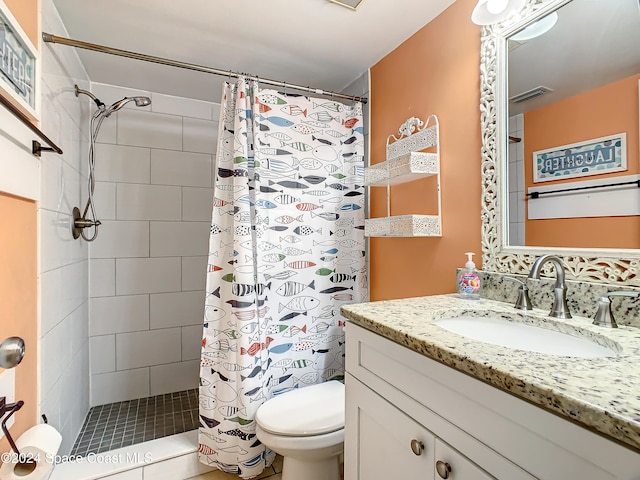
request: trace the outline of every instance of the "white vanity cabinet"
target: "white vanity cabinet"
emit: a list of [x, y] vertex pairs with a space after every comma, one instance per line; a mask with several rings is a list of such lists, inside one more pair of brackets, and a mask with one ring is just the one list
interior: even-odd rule
[[479, 480], [492, 479], [509, 480], [554, 479], [573, 480], [640, 480], [640, 454], [511, 395], [354, 324], [347, 322], [346, 379], [345, 480], [400, 480], [449, 478], [453, 480]]

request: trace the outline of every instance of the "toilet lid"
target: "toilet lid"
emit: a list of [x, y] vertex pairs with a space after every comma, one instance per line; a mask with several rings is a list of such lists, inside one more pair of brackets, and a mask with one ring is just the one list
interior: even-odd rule
[[290, 391], [272, 398], [259, 407], [256, 413], [256, 421], [262, 429], [275, 435], [304, 436], [319, 435], [339, 430], [344, 428], [345, 407], [345, 393], [344, 384], [336, 380], [323, 383]]

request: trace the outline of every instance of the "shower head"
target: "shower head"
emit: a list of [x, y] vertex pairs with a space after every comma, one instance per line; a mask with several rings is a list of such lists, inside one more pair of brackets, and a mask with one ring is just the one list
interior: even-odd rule
[[136, 106], [140, 107], [147, 106], [151, 104], [151, 101], [149, 97], [139, 96], [135, 96], [137, 97], [133, 97], [134, 103], [135, 101]]
[[96, 104], [101, 112], [106, 118], [114, 112], [120, 109], [127, 103], [134, 101], [137, 107], [142, 107], [152, 104], [150, 98], [142, 96], [126, 97], [114, 103], [110, 107], [106, 108], [104, 103], [97, 98], [94, 94], [89, 91], [81, 89], [76, 85], [74, 85], [74, 91], [76, 96], [83, 94], [89, 96]]
[[149, 97], [139, 96], [134, 97], [126, 97], [116, 102], [106, 109], [105, 116], [109, 117], [108, 116], [114, 112], [122, 108], [126, 104], [134, 100], [136, 107], [142, 107], [150, 105], [151, 101]]

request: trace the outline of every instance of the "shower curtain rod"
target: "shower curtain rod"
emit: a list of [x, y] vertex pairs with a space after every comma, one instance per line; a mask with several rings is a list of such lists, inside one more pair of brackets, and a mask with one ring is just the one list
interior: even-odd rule
[[340, 98], [367, 103], [366, 97], [361, 97], [326, 91], [306, 86], [302, 86], [255, 76], [245, 75], [235, 72], [173, 60], [114, 48], [58, 36], [44, 32], [43, 31], [42, 36], [43, 41], [49, 43], [56, 43], [99, 52], [165, 65], [212, 74], [237, 78], [241, 76], [251, 80], [256, 80], [263, 84], [271, 85], [305, 91], [322, 95], [328, 95], [336, 98]]

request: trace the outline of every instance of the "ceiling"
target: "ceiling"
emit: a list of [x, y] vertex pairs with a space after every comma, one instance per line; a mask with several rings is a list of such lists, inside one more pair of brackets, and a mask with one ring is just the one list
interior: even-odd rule
[[640, 6], [638, 0], [574, 0], [558, 9], [558, 21], [550, 31], [541, 36], [525, 42], [510, 50], [508, 56], [509, 80], [509, 97], [525, 92], [539, 86], [549, 87], [553, 92], [519, 104], [509, 104], [510, 115], [529, 111], [640, 73]]
[[[364, 72], [451, 5], [456, 0], [364, 0], [357, 11], [323, 0], [54, 0], [70, 37], [74, 39], [140, 53], [307, 86], [338, 92], [348, 86]], [[218, 102], [224, 77], [77, 49], [92, 81], [178, 96]], [[57, 44], [54, 48], [74, 48]]]

